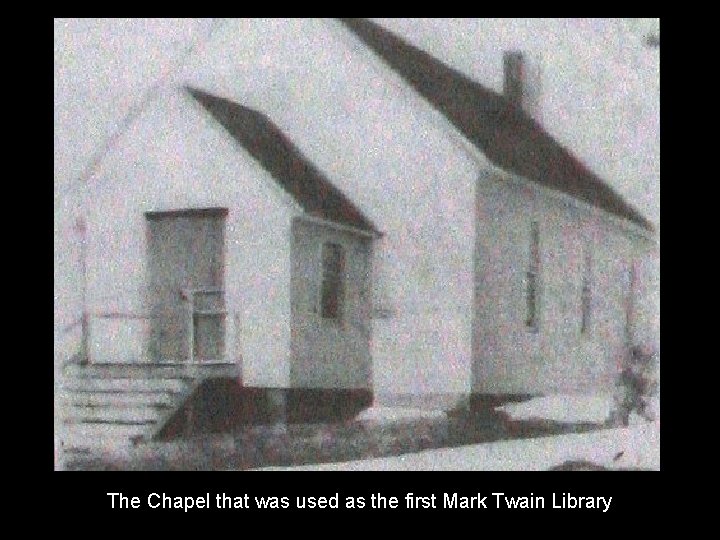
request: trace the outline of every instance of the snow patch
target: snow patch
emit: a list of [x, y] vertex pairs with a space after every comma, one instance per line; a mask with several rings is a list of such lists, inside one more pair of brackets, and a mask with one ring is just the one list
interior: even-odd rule
[[444, 419], [446, 416], [443, 411], [431, 410], [426, 410], [415, 408], [387, 407], [372, 407], [363, 411], [357, 416], [357, 420], [361, 421], [378, 422], [391, 422], [403, 420], [436, 419]]
[[[629, 427], [574, 434], [504, 441], [452, 448], [430, 450], [397, 456], [336, 463], [319, 464], [287, 468], [291, 470], [481, 470], [498, 471], [547, 470], [567, 462], [588, 462], [610, 469], [638, 468], [660, 470], [660, 443], [659, 396], [653, 399], [654, 422], [648, 422], [635, 414], [631, 415]], [[500, 406], [496, 410], [508, 413], [514, 420], [541, 419], [562, 422], [605, 422], [613, 405], [612, 394], [580, 395], [566, 394], [541, 397], [524, 402]], [[408, 408], [374, 407], [360, 413], [358, 420], [389, 421], [407, 419], [444, 417], [444, 412]]]
[[540, 397], [524, 402], [505, 405], [496, 408], [497, 411], [505, 412], [514, 420], [523, 420], [540, 419], [561, 422], [588, 422], [601, 423], [608, 419], [613, 405], [613, 394], [582, 395], [566, 394]]
[[[587, 461], [610, 469], [637, 468], [656, 470], [660, 468], [659, 421], [632, 427], [577, 434], [499, 442], [428, 451], [391, 457], [284, 468], [283, 470], [349, 470], [354, 471], [413, 470], [432, 471], [436, 470], [521, 471], [546, 470], [569, 461]], [[279, 470], [282, 468], [269, 468], [264, 470]]]
[[[570, 394], [539, 397], [525, 402], [504, 405], [496, 408], [497, 411], [507, 413], [512, 420], [546, 420], [559, 422], [576, 423], [586, 422], [593, 423], [602, 423], [609, 419], [614, 403], [612, 394], [606, 394], [584, 395]], [[660, 414], [659, 396], [654, 396], [650, 401], [650, 410], [653, 414], [654, 420], [659, 422]], [[630, 416], [630, 425], [645, 425], [648, 421], [633, 412]]]

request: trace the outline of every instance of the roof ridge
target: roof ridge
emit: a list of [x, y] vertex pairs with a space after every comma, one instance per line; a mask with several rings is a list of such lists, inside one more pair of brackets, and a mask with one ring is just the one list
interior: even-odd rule
[[536, 120], [519, 108], [512, 106], [504, 96], [484, 86], [467, 75], [389, 30], [367, 19], [337, 19], [344, 25], [372, 51], [444, 116], [495, 165], [544, 186], [555, 189], [636, 224], [650, 231], [654, 230], [653, 225], [617, 191], [595, 173], [570, 150], [558, 141]]
[[219, 19], [212, 18], [206, 30], [200, 32], [199, 36], [193, 40], [167, 65], [163, 68], [157, 77], [139, 96], [130, 106], [117, 125], [99, 147], [91, 154], [89, 159], [76, 178], [70, 181], [56, 196], [64, 196], [76, 189], [86, 187], [96, 174], [101, 166], [105, 158], [148, 107], [168, 86], [202, 45], [209, 42], [219, 27], [218, 23]]

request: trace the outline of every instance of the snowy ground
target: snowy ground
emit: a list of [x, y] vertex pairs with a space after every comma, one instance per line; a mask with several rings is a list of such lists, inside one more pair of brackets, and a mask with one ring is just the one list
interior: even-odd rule
[[[398, 456], [339, 463], [332, 463], [286, 468], [267, 468], [274, 470], [407, 470], [482, 470], [501, 471], [524, 470], [546, 470], [569, 461], [584, 461], [610, 468], [638, 468], [660, 470], [660, 431], [659, 408], [656, 403], [656, 418], [654, 422], [647, 422], [637, 417], [631, 418], [631, 424], [628, 428], [611, 429], [587, 433], [489, 443], [453, 448], [426, 451]], [[606, 419], [612, 402], [610, 395], [583, 396], [564, 396], [544, 397], [522, 403], [504, 406], [499, 409], [518, 419], [542, 418], [558, 421], [587, 422], [601, 422]], [[411, 410], [393, 411], [382, 409], [374, 410], [369, 416], [380, 421], [384, 413], [389, 420], [413, 415]]]
[[607, 419], [610, 413], [612, 405], [612, 394], [600, 394], [591, 396], [557, 395], [542, 397], [523, 402], [510, 404], [496, 408], [510, 415], [513, 419], [522, 420], [543, 419], [561, 422], [596, 422], [600, 423]]
[[408, 407], [372, 407], [363, 411], [357, 416], [357, 420], [368, 422], [388, 422], [408, 420], [433, 418], [440, 419], [446, 416], [445, 411], [419, 409]]
[[[602, 423], [608, 418], [613, 406], [613, 395], [608, 393], [587, 396], [570, 394], [541, 397], [524, 402], [516, 403], [499, 407], [495, 410], [506, 412], [514, 419], [519, 420], [545, 419], [560, 422], [587, 422]], [[650, 408], [655, 418], [659, 420], [659, 397], [655, 397], [651, 402]], [[634, 414], [630, 418], [630, 425], [638, 425], [646, 423], [643, 419]]]

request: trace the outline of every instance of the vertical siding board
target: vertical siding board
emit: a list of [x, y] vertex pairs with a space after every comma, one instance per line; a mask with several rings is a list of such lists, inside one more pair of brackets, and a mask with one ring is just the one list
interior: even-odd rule
[[[639, 243], [602, 213], [574, 205], [499, 174], [488, 174], [480, 178], [476, 200], [475, 279], [473, 333], [473, 391], [483, 393], [537, 393], [610, 388], [617, 358], [627, 349], [627, 301], [622, 284], [623, 262]], [[539, 222], [538, 323], [536, 335], [525, 325], [529, 304], [526, 272], [531, 271], [533, 256], [533, 219]], [[584, 279], [590, 291], [589, 332], [581, 333]], [[591, 257], [591, 268], [585, 270], [587, 254]]]

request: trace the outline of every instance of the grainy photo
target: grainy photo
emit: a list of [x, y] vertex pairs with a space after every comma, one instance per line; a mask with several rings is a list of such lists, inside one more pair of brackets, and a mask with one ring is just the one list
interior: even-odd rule
[[660, 232], [659, 19], [54, 19], [55, 136], [55, 469], [60, 470], [660, 470]]

